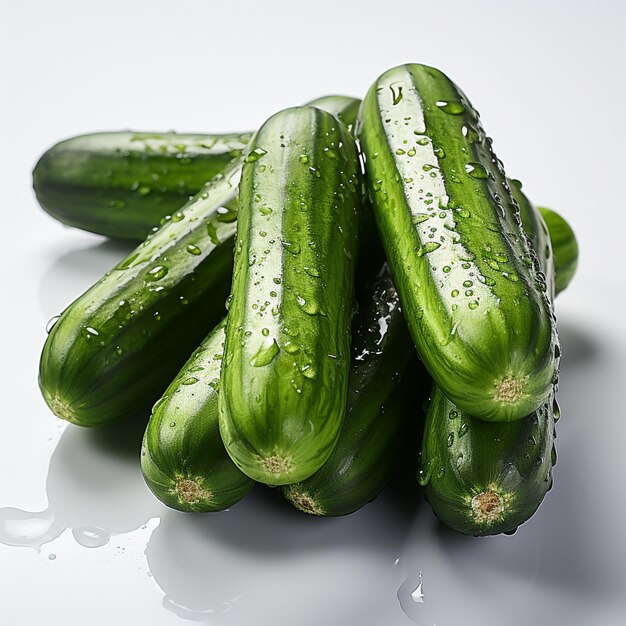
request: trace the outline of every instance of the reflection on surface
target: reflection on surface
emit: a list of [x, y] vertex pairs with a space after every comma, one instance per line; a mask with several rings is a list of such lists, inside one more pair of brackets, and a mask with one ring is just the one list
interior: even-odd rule
[[[610, 346], [580, 328], [560, 321], [563, 356], [559, 397], [563, 417], [558, 425], [559, 461], [555, 469], [555, 486], [533, 518], [511, 537], [474, 538], [458, 535], [439, 524], [427, 505], [414, 512], [421, 497], [411, 473], [360, 512], [347, 518], [323, 519], [302, 516], [283, 501], [278, 491], [259, 486], [231, 511], [214, 514], [184, 514], [167, 509], [154, 499], [141, 479], [138, 456], [145, 418], [90, 430], [67, 426], [52, 456], [46, 486], [49, 505], [45, 511], [33, 513], [9, 507], [0, 510], [0, 543], [38, 548], [69, 530], [78, 544], [92, 549], [107, 545], [112, 536], [135, 531], [154, 518], [161, 518], [146, 547], [146, 558], [151, 575], [164, 594], [163, 606], [178, 617], [202, 622], [237, 625], [252, 624], [271, 616], [275, 624], [293, 624], [294, 609], [299, 608], [298, 626], [312, 626], [323, 622], [347, 624], [403, 624], [409, 620], [422, 626], [453, 624], [491, 626], [554, 623], [585, 624], [600, 623], [589, 607], [616, 605], [621, 579], [614, 542], [621, 537], [622, 501], [611, 497], [611, 485], [619, 483], [619, 476], [603, 474], [603, 457], [611, 455], [605, 429], [597, 428], [598, 398], [609, 398], [620, 385], [620, 346]], [[42, 285], [42, 299], [54, 296], [64, 262], [62, 257]], [[117, 244], [101, 245], [102, 272], [124, 253]], [[72, 266], [90, 258], [94, 248], [73, 253]], [[47, 312], [61, 308], [66, 302], [45, 306]], [[624, 430], [615, 433], [616, 446]], [[606, 417], [616, 424], [616, 413]]]
[[[280, 491], [259, 486], [231, 510], [213, 514], [185, 514], [164, 508], [149, 492], [140, 474], [139, 453], [145, 418], [85, 430], [68, 424], [51, 458], [46, 485], [48, 507], [44, 512], [32, 513], [13, 508], [0, 509], [0, 543], [36, 548], [53, 541], [69, 528], [78, 544], [92, 549], [106, 545], [112, 536], [137, 530], [153, 518], [162, 518], [147, 543], [146, 554], [149, 572], [164, 594], [163, 606], [183, 619], [215, 623], [253, 623], [258, 612], [275, 616], [277, 623], [288, 623], [295, 603], [310, 607], [298, 622], [303, 626], [317, 624], [325, 609], [331, 619], [333, 604], [317, 606], [321, 598], [341, 598], [350, 614], [380, 614], [381, 619], [399, 609], [393, 605], [398, 581], [392, 578], [393, 562], [404, 545], [418, 498], [407, 501], [405, 485], [393, 484], [384, 495], [358, 513], [347, 518], [327, 519], [305, 516], [284, 501]], [[290, 597], [281, 602], [284, 593]]]
[[[610, 559], [611, 541], [622, 531], [612, 527], [621, 516], [615, 514], [614, 521], [602, 520], [608, 534], [601, 538], [594, 505], [600, 507], [607, 494], [606, 487], [597, 489], [594, 475], [588, 471], [594, 444], [588, 437], [598, 399], [617, 383], [616, 368], [619, 355], [583, 329], [561, 322], [559, 328], [564, 354], [561, 366], [559, 399], [563, 416], [557, 425], [559, 458], [555, 471], [554, 489], [549, 492], [536, 514], [513, 535], [482, 538], [467, 537], [451, 531], [434, 520], [431, 511], [423, 511], [417, 516], [399, 565], [406, 577], [397, 595], [404, 612], [417, 624], [430, 626], [434, 623], [458, 623], [462, 606], [465, 613], [464, 624], [490, 625], [536, 623], [595, 623], [592, 616], [585, 622], [581, 617], [588, 607], [615, 597], [619, 591], [619, 582], [605, 565]], [[416, 602], [412, 594], [422, 581], [423, 602]], [[491, 603], [489, 589], [495, 593]], [[450, 603], [451, 592], [456, 600]]]
[[[387, 608], [395, 593], [391, 573], [394, 557], [403, 545], [413, 514], [409, 507], [397, 507], [391, 490], [374, 503], [349, 518], [325, 519], [305, 516], [291, 508], [278, 491], [259, 486], [230, 511], [204, 515], [164, 512], [159, 526], [153, 533], [146, 551], [149, 568], [156, 582], [165, 592], [164, 606], [184, 618], [215, 623], [229, 623], [230, 613], [234, 613], [233, 624], [258, 612], [269, 616], [269, 604], [276, 623], [288, 623], [296, 604], [316, 604], [322, 599], [344, 595], [346, 604], [356, 611], [380, 611], [380, 596], [388, 593]], [[321, 606], [317, 606], [313, 612], [298, 619], [299, 624], [319, 624]], [[366, 564], [379, 558], [384, 564], [384, 568], [359, 567], [359, 563]], [[370, 593], [378, 587], [378, 593]]]
[[139, 470], [138, 455], [146, 417], [94, 429], [82, 429], [71, 425], [66, 428], [51, 458], [46, 485], [48, 508], [42, 512], [28, 512], [12, 508], [0, 508], [0, 542], [8, 545], [38, 548], [60, 536], [66, 529], [71, 529], [76, 541], [86, 547], [98, 547], [106, 544], [111, 536], [136, 530], [162, 510], [146, 488]]

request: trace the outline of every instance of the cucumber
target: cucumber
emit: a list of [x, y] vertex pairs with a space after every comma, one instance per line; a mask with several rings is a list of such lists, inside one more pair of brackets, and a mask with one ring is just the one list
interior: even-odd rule
[[555, 277], [555, 286], [556, 294], [558, 294], [568, 287], [576, 271], [578, 260], [578, 244], [574, 233], [568, 222], [561, 215], [550, 209], [539, 206], [539, 210], [549, 230], [554, 255]]
[[421, 405], [419, 386], [428, 379], [423, 371], [417, 377], [409, 366], [416, 360], [413, 346], [400, 309], [396, 290], [385, 262], [377, 276], [362, 288], [359, 295], [359, 311], [353, 326], [352, 364], [350, 372], [346, 416], [337, 443], [325, 464], [314, 474], [305, 480], [282, 488], [284, 495], [297, 508], [309, 514], [328, 516], [346, 515], [355, 511], [374, 499], [390, 479], [404, 450]]
[[[200, 192], [180, 210], [162, 220], [163, 226], [140, 245], [111, 272], [67, 308], [52, 330], [45, 344], [40, 364], [40, 387], [47, 403], [55, 414], [76, 424], [92, 426], [122, 418], [134, 412], [148, 409], [160, 395], [206, 334], [224, 314], [223, 304], [229, 292], [232, 272], [236, 213], [236, 197], [243, 161], [242, 157], [204, 186]], [[343, 96], [328, 97], [322, 102], [332, 113], [354, 123], [355, 99]]]
[[[98, 133], [76, 136], [56, 144], [43, 154], [33, 170], [33, 186], [38, 201], [46, 212], [64, 224], [108, 236], [142, 241], [164, 217], [174, 213], [207, 182], [240, 157], [251, 137], [251, 133], [221, 134], [185, 134], [123, 131]], [[336, 115], [350, 127], [354, 124], [360, 100], [343, 95], [328, 95], [308, 103]]]
[[[422, 465], [418, 473], [418, 482], [426, 488], [426, 496], [435, 514], [448, 526], [464, 534], [483, 535], [511, 532], [532, 516], [552, 484], [552, 466], [556, 462], [555, 433], [554, 425], [560, 411], [552, 393], [547, 402], [529, 416], [511, 423], [490, 423], [465, 415], [434, 385], [424, 431], [422, 451]], [[523, 193], [519, 181], [511, 181], [514, 197], [520, 208], [524, 228], [545, 272], [548, 292], [554, 293], [555, 280], [552, 248], [547, 228], [540, 214]]]
[[273, 485], [297, 482], [313, 474], [327, 459], [336, 441], [344, 416], [350, 358], [350, 329], [361, 186], [355, 141], [341, 122], [327, 112], [310, 106], [282, 110], [264, 123], [251, 142], [240, 185], [238, 224], [231, 301], [229, 308], [220, 398], [220, 432], [227, 450], [239, 468], [255, 480]]
[[156, 232], [66, 309], [51, 329], [44, 346], [40, 363], [39, 384], [47, 404], [57, 416], [79, 425], [92, 426], [112, 421], [149, 408], [160, 395], [206, 334], [224, 316], [224, 305], [229, 289], [227, 277], [232, 270], [235, 217], [224, 205], [235, 197], [242, 166], [238, 164], [206, 184], [204, 190], [177, 212]]
[[47, 213], [64, 224], [92, 232], [114, 237], [143, 240], [164, 216], [174, 213], [208, 181], [214, 177], [240, 156], [251, 137], [251, 133], [220, 135], [134, 132], [127, 131], [86, 134], [71, 138], [56, 144], [42, 155], [33, 171], [33, 185], [38, 202]]
[[467, 413], [486, 420], [505, 421], [519, 420], [545, 403], [558, 372], [558, 338], [543, 273], [523, 231], [518, 208], [513, 199], [501, 165], [493, 153], [476, 113], [463, 93], [439, 70], [413, 63], [386, 71], [373, 85], [362, 104], [357, 132], [365, 159], [366, 180], [379, 229], [409, 328], [424, 364], [445, 394]]
[[522, 184], [519, 180], [509, 179], [508, 182], [514, 199], [519, 207], [522, 226], [537, 257], [548, 286], [547, 292], [551, 300], [555, 298], [554, 263], [554, 257], [549, 230], [541, 214], [522, 191]]
[[552, 396], [535, 412], [521, 420], [508, 423], [491, 423], [464, 415], [435, 384], [426, 420], [422, 452], [423, 463], [418, 473], [418, 481], [426, 487], [426, 497], [438, 518], [452, 529], [469, 535], [489, 535], [513, 531], [534, 514], [552, 484], [552, 466], [557, 457], [554, 447], [554, 409]]
[[225, 334], [225, 319], [206, 338], [184, 366], [153, 409], [143, 440], [141, 462], [142, 473], [149, 488], [165, 505], [184, 511], [220, 511], [238, 502], [252, 487], [254, 482], [236, 467], [226, 452], [219, 434], [218, 420], [219, 416], [218, 405], [219, 382]]

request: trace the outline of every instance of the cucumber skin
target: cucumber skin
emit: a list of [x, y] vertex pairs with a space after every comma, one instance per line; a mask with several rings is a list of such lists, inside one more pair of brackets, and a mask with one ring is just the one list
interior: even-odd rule
[[143, 440], [141, 462], [142, 473], [148, 486], [157, 498], [166, 505], [182, 511], [195, 512], [221, 511], [238, 502], [253, 486], [254, 482], [238, 469], [227, 454], [220, 437], [218, 424], [219, 416], [218, 404], [219, 380], [225, 335], [224, 319], [207, 337], [186, 363], [153, 409]]
[[[555, 416], [558, 406], [552, 398], [531, 415], [511, 423], [490, 423], [465, 415], [434, 385], [425, 425], [422, 452], [423, 465], [418, 473], [418, 480], [426, 485], [426, 497], [435, 513], [447, 526], [465, 534], [480, 536], [513, 531], [532, 516], [553, 484], [551, 470], [554, 462]], [[551, 243], [547, 227], [540, 213], [523, 193], [520, 181], [510, 181], [514, 197], [519, 206], [524, 229], [545, 273], [548, 293], [555, 294], [555, 270]], [[499, 516], [480, 515], [474, 505], [486, 494], [503, 509]]]
[[294, 483], [311, 475], [324, 463], [337, 439], [344, 415], [350, 359], [350, 329], [360, 196], [359, 166], [354, 140], [343, 125], [327, 112], [309, 106], [284, 110], [267, 120], [252, 140], [240, 183], [238, 224], [232, 292], [226, 331], [225, 360], [221, 375], [220, 412], [220, 431], [227, 450], [239, 468], [253, 479], [272, 485]]
[[[479, 536], [511, 532], [533, 515], [552, 485], [552, 453], [554, 441], [554, 418], [552, 397], [534, 413], [521, 420], [509, 423], [491, 423], [467, 416], [459, 411], [435, 384], [426, 420], [422, 453], [423, 464], [419, 474], [422, 483], [426, 482], [426, 497], [437, 517], [449, 527], [461, 533]], [[481, 511], [479, 494], [496, 494], [490, 498], [496, 509]]]
[[251, 133], [217, 135], [158, 133], [123, 131], [88, 134], [71, 138], [56, 144], [43, 154], [33, 170], [33, 186], [38, 202], [47, 213], [64, 224], [111, 237], [143, 240], [164, 216], [175, 212], [202, 188], [203, 184], [210, 180], [241, 156], [250, 138]]
[[[521, 227], [520, 217], [503, 172], [466, 97], [448, 78], [434, 68], [413, 64], [392, 69], [381, 76], [371, 88], [362, 104], [357, 132], [366, 160], [366, 180], [379, 228], [412, 337], [429, 372], [448, 396], [467, 412], [487, 421], [511, 421], [526, 416], [546, 400], [558, 370], [556, 325], [545, 289], [545, 279]], [[426, 136], [417, 116], [420, 112], [415, 83], [426, 102], [424, 109]], [[463, 111], [456, 114], [447, 113], [435, 102], [458, 103], [462, 103]], [[512, 386], [511, 402], [499, 401], [498, 389], [504, 399]], [[403, 179], [409, 171], [416, 179], [415, 185]], [[428, 199], [443, 205], [430, 211]], [[433, 214], [427, 220], [414, 225], [424, 214]], [[490, 178], [477, 178], [483, 168]], [[435, 194], [429, 199], [425, 195], [431, 187]], [[410, 139], [408, 144], [401, 143], [405, 133]]]
[[385, 262], [377, 276], [360, 290], [358, 315], [353, 325], [352, 363], [349, 380], [346, 416], [337, 443], [327, 461], [315, 474], [303, 481], [283, 488], [284, 496], [298, 508], [307, 513], [326, 516], [336, 516], [350, 514], [374, 499], [391, 478], [410, 436], [412, 425], [420, 410], [421, 400], [415, 386], [430, 379], [425, 372], [410, 367], [417, 361], [411, 339], [402, 316], [396, 290]]
[[554, 256], [549, 229], [541, 213], [530, 201], [522, 190], [522, 183], [518, 180], [508, 179], [513, 198], [519, 207], [521, 220], [523, 229], [527, 236], [530, 244], [536, 255], [545, 279], [548, 294], [551, 301], [555, 299], [555, 273]]
[[579, 252], [578, 245], [575, 235], [570, 225], [563, 217], [553, 210], [543, 207], [538, 208], [548, 228], [554, 254], [555, 278], [555, 289], [557, 295], [567, 288], [576, 272]]
[[52, 411], [60, 417], [79, 425], [92, 426], [122, 418], [150, 408], [207, 333], [223, 316], [229, 285], [227, 278], [232, 267], [235, 214], [222, 207], [235, 196], [241, 170], [237, 164], [213, 180], [195, 197], [125, 259], [67, 308], [52, 328], [45, 343], [40, 363], [39, 382], [43, 396]]
[[[43, 154], [33, 170], [33, 186], [38, 202], [47, 213], [64, 224], [111, 237], [142, 241], [159, 223], [161, 219], [175, 212], [201, 189], [203, 185], [241, 157], [253, 133], [219, 134], [186, 134], [121, 131], [81, 135], [57, 143]], [[321, 108], [337, 116], [352, 128], [361, 100], [341, 95], [329, 95], [311, 101], [309, 105]]]

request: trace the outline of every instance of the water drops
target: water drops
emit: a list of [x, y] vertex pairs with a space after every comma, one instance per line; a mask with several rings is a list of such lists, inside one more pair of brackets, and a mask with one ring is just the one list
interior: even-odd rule
[[455, 436], [454, 437], [454, 432], [450, 432], [448, 435], [447, 440], [447, 447], [451, 447], [453, 445]]
[[186, 248], [187, 252], [191, 254], [196, 256], [201, 255], [201, 249], [197, 246], [193, 244], [189, 244]]
[[259, 213], [264, 216], [268, 216], [269, 215], [273, 212], [271, 207], [263, 206], [261, 207], [259, 207]]
[[287, 341], [284, 345], [284, 350], [289, 354], [293, 354], [297, 353], [300, 349], [298, 345], [293, 342], [289, 341]]
[[317, 372], [315, 368], [312, 364], [308, 363], [301, 367], [301, 371], [304, 376], [309, 379], [315, 379], [317, 375]]
[[186, 386], [195, 384], [200, 381], [199, 380], [197, 377], [193, 376], [184, 380], [181, 384]]
[[264, 156], [268, 152], [262, 148], [257, 147], [246, 156], [245, 161], [247, 163], [253, 163], [257, 161]]
[[109, 541], [111, 536], [108, 532], [100, 528], [92, 526], [84, 527], [75, 528], [71, 531], [77, 543], [84, 547], [91, 548], [95, 548], [105, 546]]
[[392, 103], [394, 106], [398, 104], [402, 101], [403, 97], [402, 90], [402, 86], [398, 86], [397, 91], [395, 90], [393, 86], [390, 85], [390, 89], [392, 94]]
[[420, 257], [426, 254], [428, 254], [438, 249], [442, 244], [435, 242], [427, 242], [419, 247], [416, 252], [417, 256]]
[[61, 315], [56, 315], [49, 319], [48, 321], [45, 328], [47, 334], [48, 333], [49, 334], [54, 326], [58, 321], [60, 319]]
[[457, 115], [461, 114], [465, 111], [465, 107], [461, 102], [455, 101], [437, 101], [436, 106], [440, 108], [442, 112], [452, 115]]
[[418, 213], [413, 215], [412, 216], [412, 222], [415, 224], [419, 224], [424, 222], [431, 218], [431, 215], [427, 213]]
[[161, 265], [157, 265], [147, 272], [146, 279], [152, 281], [156, 281], [160, 280], [167, 275], [168, 271], [168, 267]]
[[489, 178], [489, 174], [487, 170], [481, 163], [477, 162], [471, 162], [465, 165], [465, 169], [466, 173], [472, 177], [478, 179], [485, 179]]
[[280, 351], [280, 349], [275, 339], [272, 339], [271, 342], [266, 342], [262, 343], [258, 350], [250, 359], [250, 364], [255, 367], [261, 367], [267, 365], [273, 361], [273, 360]]
[[429, 482], [431, 478], [432, 472], [432, 459], [427, 462], [422, 464], [417, 473], [417, 482], [421, 485], [419, 486], [425, 487]]
[[295, 242], [293, 242], [283, 241], [282, 244], [283, 248], [293, 255], [298, 255], [301, 251], [301, 247], [299, 243]]
[[469, 423], [466, 421], [461, 424], [461, 425], [457, 433], [459, 438], [463, 437], [467, 432], [469, 428]]
[[318, 303], [311, 299], [308, 300], [303, 297], [299, 295], [295, 297], [298, 305], [306, 314], [313, 315], [323, 314]]

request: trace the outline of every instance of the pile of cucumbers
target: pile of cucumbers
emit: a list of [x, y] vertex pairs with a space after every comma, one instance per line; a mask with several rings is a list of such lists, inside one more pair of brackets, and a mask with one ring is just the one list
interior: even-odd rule
[[219, 135], [118, 132], [78, 136], [56, 144], [41, 157], [33, 173], [34, 190], [41, 207], [63, 223], [108, 236], [144, 241], [65, 310], [49, 331], [40, 362], [39, 384], [46, 403], [56, 415], [76, 425], [95, 426], [151, 411], [141, 450], [141, 467], [148, 486], [165, 505], [184, 511], [220, 511], [236, 503], [258, 482], [282, 488], [285, 497], [302, 512], [328, 516], [352, 513], [374, 498], [409, 457], [435, 514], [449, 527], [474, 536], [513, 531], [533, 514], [551, 487], [560, 353], [553, 298], [568, 285], [576, 269], [578, 247], [569, 224], [555, 212], [531, 205], [517, 181], [508, 179], [475, 110], [463, 92], [438, 69], [409, 63], [379, 76], [363, 100], [333, 95], [275, 113], [254, 133]]

